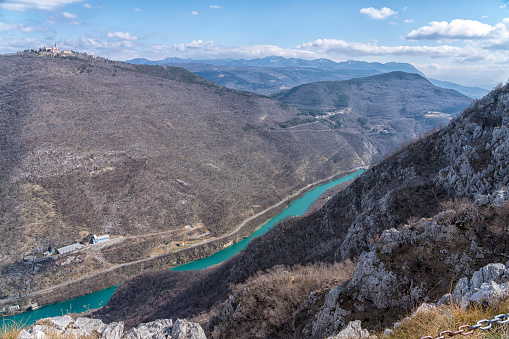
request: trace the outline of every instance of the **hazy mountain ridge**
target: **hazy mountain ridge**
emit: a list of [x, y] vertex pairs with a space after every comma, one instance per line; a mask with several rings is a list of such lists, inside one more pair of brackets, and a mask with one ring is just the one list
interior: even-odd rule
[[140, 64], [165, 65], [173, 63], [192, 64], [192, 63], [231, 67], [261, 67], [284, 68], [290, 68], [299, 67], [304, 68], [335, 69], [374, 70], [383, 73], [394, 71], [400, 71], [423, 74], [413, 66], [407, 63], [400, 63], [392, 62], [386, 63], [358, 61], [352, 60], [341, 62], [337, 62], [327, 59], [321, 59], [307, 60], [295, 58], [287, 58], [276, 56], [270, 56], [265, 58], [245, 59], [234, 59], [230, 58], [224, 59], [208, 59], [204, 60], [184, 59], [175, 57], [171, 57], [156, 61], [151, 61], [143, 58], [128, 60], [127, 63]]
[[456, 90], [461, 93], [467, 96], [472, 98], [479, 99], [489, 93], [488, 89], [477, 87], [465, 86], [450, 82], [429, 78], [427, 78], [431, 83], [437, 86], [444, 88]]
[[[126, 61], [135, 64], [164, 65], [171, 65], [183, 67], [209, 80], [227, 87], [268, 95], [303, 84], [326, 81], [335, 81], [351, 79], [396, 71], [424, 75], [412, 65], [405, 63], [388, 62], [384, 64], [376, 62], [369, 62], [350, 60], [342, 62], [336, 62], [326, 59], [308, 60], [272, 56], [253, 60], [221, 59], [196, 60], [171, 57], [156, 61], [152, 61], [142, 58]], [[475, 87], [468, 87], [444, 81], [428, 79], [434, 84], [440, 87], [457, 90], [467, 96], [474, 98], [480, 98], [490, 91]]]
[[[504, 86], [476, 102], [447, 127], [431, 134], [397, 152], [374, 167], [328, 202], [321, 210], [306, 217], [289, 220], [281, 223], [265, 236], [255, 239], [246, 250], [219, 267], [200, 272], [188, 273], [164, 272], [148, 277], [140, 277], [122, 286], [102, 312], [110, 320], [118, 317], [117, 308], [140, 302], [148, 296], [159, 307], [156, 312], [145, 314], [146, 319], [174, 316], [196, 316], [212, 307], [215, 317], [209, 322], [208, 331], [215, 337], [223, 337], [234, 333], [240, 337], [248, 337], [243, 326], [244, 293], [240, 293], [227, 297], [232, 284], [240, 284], [279, 265], [287, 265], [289, 273], [293, 265], [329, 263], [351, 258], [359, 260], [353, 279], [347, 284], [333, 286], [325, 284], [321, 290], [311, 292], [308, 299], [295, 305], [293, 316], [276, 327], [267, 326], [258, 334], [270, 337], [277, 333], [292, 337], [322, 337], [339, 332], [350, 320], [360, 319], [372, 328], [381, 324], [386, 327], [416, 302], [439, 297], [448, 292], [451, 281], [470, 274], [489, 263], [507, 261], [506, 246], [509, 240], [505, 227], [509, 219], [508, 196], [504, 189], [508, 185], [509, 141], [509, 86]], [[186, 278], [187, 274], [198, 278], [182, 290], [163, 290], [167, 282]], [[144, 286], [144, 279], [158, 282], [158, 296]], [[257, 307], [262, 308], [270, 306], [261, 299]], [[140, 294], [134, 295], [133, 288]]]

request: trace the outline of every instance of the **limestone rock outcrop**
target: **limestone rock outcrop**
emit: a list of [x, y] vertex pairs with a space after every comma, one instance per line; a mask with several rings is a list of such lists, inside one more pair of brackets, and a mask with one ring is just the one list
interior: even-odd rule
[[[444, 211], [431, 218], [424, 218], [399, 228], [386, 229], [371, 246], [370, 250], [361, 254], [352, 280], [347, 285], [338, 285], [330, 290], [323, 301], [316, 302], [310, 297], [311, 309], [318, 309], [303, 335], [317, 337], [338, 333], [351, 321], [365, 317], [366, 311], [374, 319], [384, 319], [388, 323], [396, 319], [388, 319], [386, 310], [390, 309], [395, 315], [397, 310], [411, 309], [416, 302], [432, 302], [439, 299], [444, 303], [452, 300], [466, 307], [471, 302], [479, 302], [494, 296], [500, 296], [509, 291], [509, 269], [499, 261], [504, 260], [503, 248], [497, 249], [493, 242], [495, 235], [492, 223], [496, 207], [483, 205], [479, 206], [472, 202], [457, 203], [454, 209]], [[472, 279], [461, 278], [457, 283], [452, 295], [441, 296], [448, 290], [451, 280], [466, 275], [472, 275]], [[509, 241], [509, 234], [496, 230], [497, 244], [503, 245]], [[377, 324], [367, 324], [372, 328]]]
[[474, 273], [469, 281], [469, 279], [465, 277], [461, 278], [457, 283], [453, 293], [444, 295], [438, 302], [440, 304], [447, 304], [451, 302], [458, 303], [463, 307], [468, 307], [471, 302], [482, 303], [480, 302], [485, 302], [489, 304], [492, 300], [496, 300], [505, 295], [509, 294], [509, 263], [509, 262], [505, 265], [498, 263], [487, 265]]
[[360, 320], [350, 321], [349, 323], [341, 332], [336, 335], [330, 337], [327, 339], [351, 339], [356, 338], [360, 339], [364, 338], [369, 339], [376, 339], [377, 337], [373, 335], [374, 336], [371, 336], [368, 330], [362, 329]]
[[98, 338], [111, 339], [175, 339], [206, 339], [204, 332], [199, 324], [190, 322], [184, 319], [178, 319], [174, 322], [170, 319], [160, 319], [152, 322], [140, 324], [136, 327], [124, 333], [124, 322], [117, 322], [106, 324], [98, 319], [92, 319], [84, 317], [80, 317], [75, 320], [68, 315], [58, 317], [41, 319], [36, 325], [26, 329], [21, 330], [18, 335], [18, 339], [42, 339], [61, 336], [63, 338], [77, 338], [94, 335]]

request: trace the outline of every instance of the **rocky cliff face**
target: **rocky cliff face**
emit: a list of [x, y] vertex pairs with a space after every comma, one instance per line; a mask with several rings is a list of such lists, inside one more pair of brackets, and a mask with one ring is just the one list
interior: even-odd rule
[[[351, 220], [334, 254], [337, 260], [361, 255], [353, 278], [347, 285], [334, 287], [327, 295], [316, 313], [310, 319], [307, 327], [301, 334], [316, 337], [336, 333], [352, 319], [368, 320], [367, 325], [374, 326], [391, 320], [391, 314], [402, 314], [416, 302], [435, 299], [447, 291], [450, 284], [455, 278], [471, 274], [481, 266], [491, 262], [505, 262], [508, 256], [506, 248], [509, 240], [507, 231], [508, 209], [506, 186], [509, 179], [506, 175], [509, 157], [508, 146], [509, 99], [507, 86], [493, 92], [473, 105], [447, 127], [400, 151], [368, 172], [345, 192], [336, 197], [321, 210], [320, 226], [337, 235], [341, 219]], [[348, 195], [358, 198], [350, 205], [343, 201]], [[354, 195], [357, 188], [363, 194]], [[316, 307], [316, 302], [309, 300]]]
[[[439, 203], [455, 197], [468, 197], [472, 199], [504, 190], [509, 179], [506, 175], [509, 154], [508, 147], [509, 98], [506, 86], [493, 92], [470, 107], [447, 127], [399, 151], [365, 174], [347, 190], [337, 196], [322, 209], [320, 217], [321, 226], [329, 230], [331, 234], [338, 234], [338, 225], [347, 225], [345, 237], [335, 255], [341, 259], [359, 255], [362, 250], [368, 249], [368, 241], [385, 229], [398, 226], [410, 217], [431, 217], [438, 211]], [[347, 204], [347, 198], [353, 200]]]

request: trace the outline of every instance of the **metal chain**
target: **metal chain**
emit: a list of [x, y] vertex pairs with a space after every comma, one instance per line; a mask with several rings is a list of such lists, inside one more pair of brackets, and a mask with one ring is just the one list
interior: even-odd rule
[[441, 339], [452, 338], [457, 335], [467, 336], [473, 334], [475, 329], [487, 330], [491, 328], [493, 324], [504, 324], [509, 322], [509, 313], [507, 314], [500, 314], [496, 316], [490, 320], [486, 319], [480, 320], [474, 325], [463, 325], [459, 327], [457, 331], [454, 332], [449, 330], [440, 332], [438, 337], [427, 336], [425, 337], [421, 337], [421, 339]]

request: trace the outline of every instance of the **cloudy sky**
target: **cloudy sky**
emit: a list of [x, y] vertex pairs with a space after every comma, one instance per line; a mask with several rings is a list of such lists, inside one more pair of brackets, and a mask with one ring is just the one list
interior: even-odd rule
[[0, 53], [10, 53], [26, 49], [52, 45], [57, 41], [61, 48], [77, 50], [117, 60], [126, 60], [139, 57], [155, 60], [173, 56], [185, 58], [205, 59], [226, 57], [251, 59], [273, 55], [308, 59], [323, 58], [339, 61], [351, 59], [384, 62], [409, 62], [430, 77], [490, 89], [498, 83], [507, 81], [509, 76], [509, 5], [507, 0], [389, 0], [381, 1], [355, 0], [144, 0], [0, 0]]

